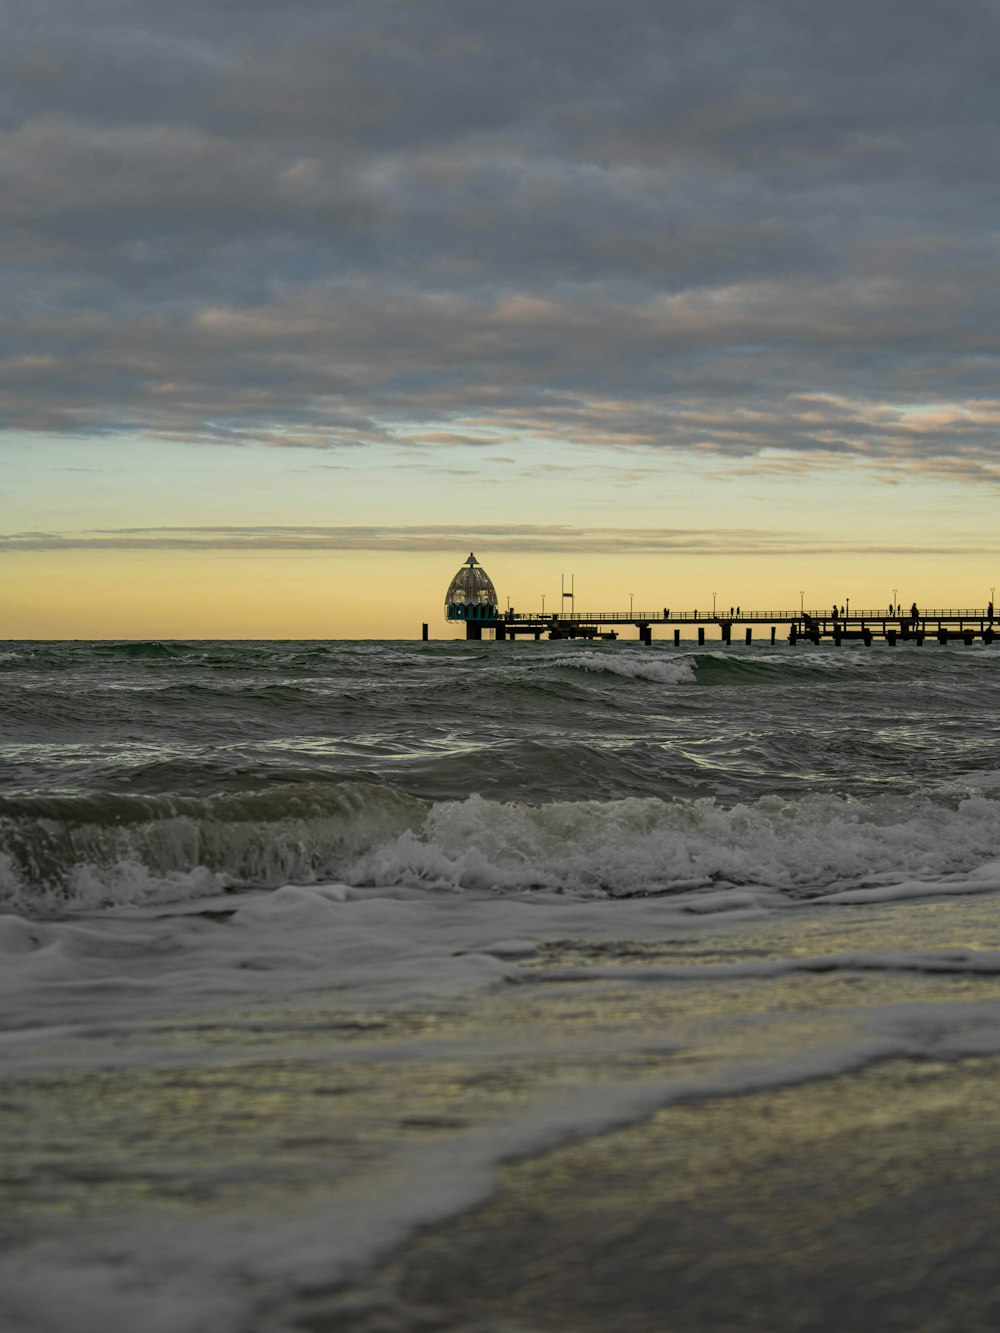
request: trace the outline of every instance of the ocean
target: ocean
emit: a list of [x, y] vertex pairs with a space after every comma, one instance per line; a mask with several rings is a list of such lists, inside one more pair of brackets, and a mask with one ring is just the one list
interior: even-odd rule
[[616, 643], [196, 642], [0, 643], [0, 1326], [9, 1333], [333, 1333], [744, 1330], [993, 1330], [1000, 1325], [1000, 1112], [1000, 649], [979, 645], [705, 647]]

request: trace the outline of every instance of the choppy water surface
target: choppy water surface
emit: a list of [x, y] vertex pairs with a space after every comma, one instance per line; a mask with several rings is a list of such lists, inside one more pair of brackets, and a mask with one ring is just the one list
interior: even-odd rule
[[[677, 1328], [732, 1326], [735, 1287], [699, 1287], [686, 1315], [677, 1291], [684, 1222], [635, 1214], [635, 1228], [660, 1226], [670, 1251], [660, 1273], [654, 1242], [597, 1261], [602, 1232], [581, 1223], [586, 1190], [544, 1167], [512, 1178], [491, 1213], [498, 1165], [594, 1137], [670, 1107], [812, 1085], [817, 1079], [863, 1080], [844, 1098], [844, 1137], [862, 1133], [866, 1070], [934, 1063], [983, 1088], [1000, 1053], [1000, 649], [934, 645], [696, 649], [606, 643], [7, 643], [0, 646], [0, 1071], [5, 1082], [0, 1316], [26, 1331], [476, 1327], [459, 1272], [405, 1249], [419, 1224], [467, 1222], [468, 1290], [485, 1290], [476, 1235], [496, 1255], [545, 1245], [545, 1200], [583, 1189], [554, 1245], [548, 1296], [506, 1274], [503, 1328], [604, 1328], [617, 1284], [649, 1295], [629, 1306], [629, 1328], [647, 1329], [672, 1283]], [[866, 1269], [873, 1328], [916, 1327], [949, 1311], [919, 1287], [906, 1295]], [[835, 1312], [780, 1310], [756, 1286], [742, 1326], [837, 1328]], [[636, 1209], [649, 1147], [623, 1138], [618, 1220]], [[558, 1308], [578, 1285], [566, 1264], [607, 1275], [590, 1299], [605, 1315]], [[851, 1170], [891, 1191], [892, 1134]], [[997, 1298], [990, 1273], [965, 1278], [969, 1329]], [[907, 1085], [907, 1151], [916, 1160], [924, 1085]], [[810, 1171], [835, 1170], [829, 1122]]]
[[[357, 884], [398, 882], [659, 892], [694, 875], [819, 889], [868, 872], [935, 875], [971, 868], [1000, 849], [997, 672], [990, 650], [781, 648], [699, 652], [633, 645], [534, 644], [100, 643], [8, 645], [0, 658], [4, 778], [0, 830], [4, 891], [19, 902], [89, 902], [127, 897], [129, 873], [142, 866], [153, 879], [209, 871], [214, 883], [268, 886], [332, 875]], [[157, 891], [147, 880], [137, 900]]]

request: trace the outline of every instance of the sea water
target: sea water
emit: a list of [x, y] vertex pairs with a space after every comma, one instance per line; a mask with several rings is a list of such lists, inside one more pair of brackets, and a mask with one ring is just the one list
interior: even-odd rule
[[[992, 1107], [1000, 1044], [1000, 656], [986, 645], [682, 647], [617, 643], [69, 643], [0, 644], [0, 1192], [0, 1325], [29, 1332], [337, 1329], [842, 1328], [848, 1282], [854, 1328], [992, 1328], [998, 1304], [989, 1237], [998, 1219], [983, 1178], [1000, 1154]], [[839, 1182], [840, 1196], [806, 1217], [803, 1203]], [[965, 1295], [933, 1283], [950, 1262]], [[913, 1235], [915, 1210], [937, 1224]]]

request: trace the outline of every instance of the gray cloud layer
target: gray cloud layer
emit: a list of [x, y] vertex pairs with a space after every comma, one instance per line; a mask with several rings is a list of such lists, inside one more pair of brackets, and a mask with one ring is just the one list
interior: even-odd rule
[[[67, 533], [31, 531], [0, 534], [0, 553], [86, 551], [124, 552], [137, 551], [291, 552], [314, 553], [341, 551], [454, 552], [469, 546], [469, 530], [458, 525], [360, 526], [268, 526], [128, 528]], [[751, 528], [652, 528], [628, 529], [523, 524], [510, 526], [477, 526], [474, 539], [488, 544], [492, 553], [532, 552], [618, 554], [657, 554], [749, 556], [847, 554], [926, 555], [928, 545], [867, 542], [857, 539], [819, 540], [807, 533], [783, 533]], [[996, 554], [1000, 545], [964, 542], [949, 547], [934, 542], [934, 555]]]
[[[0, 313], [0, 427], [87, 433], [139, 428], [170, 438], [325, 447], [383, 440], [415, 422], [433, 447], [444, 428], [748, 455], [776, 447], [806, 461], [824, 455], [922, 467], [971, 480], [993, 479], [1000, 417], [996, 144], [1000, 119], [1000, 10], [994, 0], [841, 0], [452, 0], [265, 3], [39, 0], [7, 17], [0, 67], [0, 249], [5, 297]], [[914, 418], [907, 404], [935, 405]]]

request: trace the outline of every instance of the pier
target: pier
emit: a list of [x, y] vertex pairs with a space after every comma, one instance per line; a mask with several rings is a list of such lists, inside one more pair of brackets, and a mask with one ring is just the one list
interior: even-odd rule
[[[497, 641], [515, 640], [519, 637], [558, 639], [616, 640], [624, 628], [635, 628], [639, 642], [651, 645], [655, 626], [667, 630], [675, 645], [694, 637], [701, 646], [711, 639], [725, 644], [763, 642], [777, 643], [780, 631], [782, 642], [842, 645], [847, 642], [923, 645], [928, 638], [940, 644], [956, 641], [993, 643], [995, 614], [992, 600], [986, 608], [920, 608], [914, 603], [907, 612], [900, 606], [852, 611], [849, 604], [820, 610], [747, 610], [732, 607], [728, 616], [724, 610], [671, 612], [669, 606], [657, 611], [575, 611], [574, 592], [562, 591], [561, 606], [569, 597], [572, 609], [546, 614], [534, 613], [500, 610], [495, 587], [472, 552], [450, 583], [444, 603], [447, 621], [465, 623], [467, 640], [480, 640], [487, 634]], [[428, 625], [423, 625], [423, 638], [428, 638]]]
[[834, 617], [831, 611], [748, 610], [734, 615], [693, 611], [674, 613], [635, 611], [597, 611], [544, 614], [497, 611], [493, 619], [465, 620], [467, 639], [479, 640], [490, 630], [495, 641], [515, 640], [519, 637], [558, 639], [616, 640], [625, 629], [636, 629], [639, 642], [651, 645], [655, 628], [666, 630], [675, 645], [695, 639], [700, 646], [713, 641], [724, 645], [785, 642], [793, 645], [800, 642], [841, 644], [855, 642], [869, 645], [878, 640], [889, 645], [961, 642], [969, 646], [977, 640], [990, 645], [994, 640], [996, 618], [989, 608], [936, 608], [920, 610], [915, 619], [908, 613], [890, 615], [885, 608], [845, 612]]

